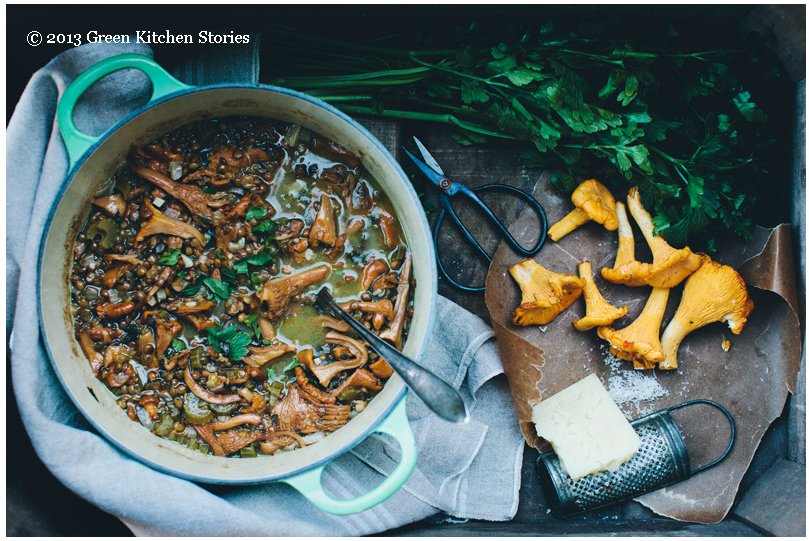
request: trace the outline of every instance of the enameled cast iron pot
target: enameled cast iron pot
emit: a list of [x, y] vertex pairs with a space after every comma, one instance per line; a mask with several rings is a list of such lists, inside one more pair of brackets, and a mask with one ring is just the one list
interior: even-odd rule
[[[232, 84], [191, 87], [177, 81], [150, 58], [138, 55], [122, 55], [103, 60], [85, 71], [67, 88], [58, 105], [57, 118], [70, 160], [69, 173], [45, 228], [40, 256], [39, 308], [44, 341], [55, 371], [72, 400], [97, 430], [125, 452], [156, 469], [194, 481], [218, 484], [253, 484], [282, 481], [294, 487], [316, 505], [330, 513], [349, 514], [365, 510], [387, 499], [406, 481], [415, 466], [417, 455], [414, 439], [405, 414], [406, 386], [396, 374], [364, 410], [343, 427], [314, 444], [291, 452], [245, 459], [204, 455], [158, 437], [123, 414], [108, 389], [94, 377], [76, 340], [70, 310], [69, 279], [74, 239], [90, 212], [90, 202], [124, 161], [130, 149], [197, 119], [237, 115], [263, 116], [300, 125], [334, 141], [356, 154], [391, 200], [413, 256], [413, 271], [416, 282], [413, 319], [403, 353], [417, 360], [422, 354], [432, 327], [437, 286], [432, 241], [425, 215], [412, 186], [390, 153], [357, 122], [325, 103], [295, 91], [271, 86]], [[148, 75], [154, 88], [150, 102], [121, 120], [100, 137], [91, 136], [78, 131], [71, 116], [78, 98], [94, 83], [106, 75], [125, 68], [137, 68]], [[396, 439], [401, 449], [401, 460], [393, 472], [376, 488], [352, 500], [336, 500], [325, 493], [319, 479], [327, 464], [374, 432], [384, 433]]]

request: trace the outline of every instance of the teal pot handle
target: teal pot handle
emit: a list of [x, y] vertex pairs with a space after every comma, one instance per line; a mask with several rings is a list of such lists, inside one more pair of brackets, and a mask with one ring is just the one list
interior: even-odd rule
[[374, 432], [386, 434], [397, 440], [401, 450], [400, 462], [387, 478], [375, 488], [365, 494], [349, 500], [337, 500], [326, 494], [321, 483], [321, 476], [327, 464], [283, 480], [293, 487], [315, 505], [325, 511], [337, 515], [346, 515], [361, 512], [384, 502], [404, 484], [414, 470], [417, 460], [417, 450], [413, 434], [406, 415], [406, 402], [403, 397], [397, 406], [379, 426], [375, 428]]
[[59, 101], [57, 109], [57, 117], [59, 126], [67, 151], [71, 168], [91, 146], [104, 136], [92, 136], [81, 132], [76, 126], [73, 119], [73, 113], [76, 103], [86, 90], [103, 77], [119, 70], [131, 68], [137, 69], [145, 73], [151, 80], [153, 89], [150, 101], [155, 100], [167, 95], [190, 88], [173, 77], [152, 59], [146, 56], [135, 54], [123, 54], [106, 59], [95, 64], [80, 74], [67, 88]]

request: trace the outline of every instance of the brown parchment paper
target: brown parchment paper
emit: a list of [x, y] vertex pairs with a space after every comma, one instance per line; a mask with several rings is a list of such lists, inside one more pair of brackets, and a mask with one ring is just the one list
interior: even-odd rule
[[[618, 404], [630, 419], [691, 399], [709, 398], [725, 406], [735, 418], [737, 434], [734, 448], [723, 463], [687, 480], [636, 499], [658, 514], [680, 520], [704, 523], [720, 522], [732, 506], [738, 487], [767, 428], [782, 412], [788, 392], [793, 391], [799, 367], [802, 345], [789, 225], [782, 225], [772, 229], [757, 228], [751, 241], [728, 240], [714, 259], [739, 270], [747, 282], [755, 307], [742, 333], [736, 337], [722, 324], [714, 324], [693, 332], [684, 341], [678, 354], [679, 370], [634, 372], [630, 363], [609, 359], [606, 343], [598, 339], [595, 330], [580, 333], [573, 328], [572, 321], [584, 315], [583, 298], [545, 326], [518, 327], [511, 322], [514, 310], [521, 298], [519, 289], [507, 269], [521, 260], [504, 242], [499, 245], [487, 275], [486, 301], [524, 436], [530, 446], [544, 450], [546, 444], [538, 438], [531, 420], [531, 405], [561, 390], [589, 374], [596, 373], [608, 388], [630, 387], [628, 400]], [[599, 289], [611, 304], [629, 306], [629, 314], [615, 325], [624, 327], [640, 313], [651, 288], [633, 288], [605, 283], [600, 276], [600, 267], [613, 265], [618, 236], [591, 222], [553, 244], [549, 239], [535, 260], [553, 271], [576, 274], [578, 261], [590, 260]], [[705, 405], [678, 412], [675, 416], [683, 431], [693, 467], [704, 464], [723, 451], [729, 436], [726, 420]], [[547, 175], [542, 175], [532, 194], [543, 204], [552, 225], [572, 208], [568, 198], [549, 185]], [[518, 240], [530, 238], [537, 219], [530, 209], [525, 209], [509, 229]], [[683, 290], [681, 285], [671, 292], [664, 327], [675, 310]], [[637, 258], [651, 261], [642, 236], [636, 231]], [[720, 346], [724, 336], [732, 342], [731, 350], [725, 353]], [[645, 389], [634, 396], [632, 389]]]

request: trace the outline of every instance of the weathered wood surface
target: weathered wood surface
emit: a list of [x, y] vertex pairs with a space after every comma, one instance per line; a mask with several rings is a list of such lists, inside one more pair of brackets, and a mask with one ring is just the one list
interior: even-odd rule
[[806, 528], [806, 496], [805, 492], [806, 472], [806, 465], [786, 460], [778, 460], [750, 489], [739, 502], [733, 514], [771, 535], [795, 537], [804, 536]]
[[664, 520], [638, 520], [628, 521], [622, 520], [609, 522], [588, 520], [571, 520], [567, 521], [555, 520], [544, 522], [519, 522], [499, 523], [472, 521], [463, 523], [451, 522], [428, 524], [421, 523], [418, 527], [401, 529], [388, 532], [382, 535], [392, 535], [420, 537], [457, 537], [480, 536], [515, 537], [569, 536], [613, 536], [698, 537], [707, 536], [740, 537], [760, 536], [762, 532], [751, 526], [732, 519], [727, 519], [721, 523], [713, 525], [687, 524]]

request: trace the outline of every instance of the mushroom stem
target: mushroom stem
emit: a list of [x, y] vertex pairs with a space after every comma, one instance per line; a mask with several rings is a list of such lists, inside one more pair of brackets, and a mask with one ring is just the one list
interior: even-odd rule
[[407, 308], [410, 285], [410, 277], [412, 262], [411, 252], [407, 251], [403, 265], [399, 275], [399, 282], [397, 288], [397, 295], [394, 307], [394, 314], [389, 327], [380, 333], [379, 337], [392, 343], [397, 349], [402, 350], [402, 337], [405, 314]]
[[618, 268], [635, 260], [635, 247], [634, 236], [631, 225], [628, 218], [625, 205], [621, 202], [616, 202], [616, 212], [618, 219], [618, 245], [614, 268]]
[[599, 327], [597, 335], [611, 344], [610, 352], [620, 359], [634, 362], [636, 368], [652, 368], [654, 364], [662, 361], [665, 357], [660, 341], [660, 328], [665, 311], [670, 290], [666, 288], [653, 288], [644, 308], [638, 318], [628, 326], [620, 330], [616, 330], [609, 327]]
[[662, 237], [654, 235], [654, 225], [651, 216], [642, 205], [637, 187], [633, 187], [629, 192], [627, 196], [627, 204], [632, 215], [638, 225], [652, 252], [655, 265], [662, 263], [677, 250], [671, 246]]
[[590, 216], [583, 210], [579, 208], [575, 208], [564, 217], [552, 226], [548, 231], [548, 237], [555, 242], [562, 238], [569, 233], [591, 220]]
[[207, 402], [215, 404], [224, 405], [243, 401], [242, 398], [239, 394], [222, 395], [218, 395], [211, 392], [199, 385], [193, 378], [190, 371], [190, 369], [187, 365], [184, 374], [184, 380], [189, 389], [199, 398]]
[[214, 421], [210, 426], [215, 431], [222, 431], [230, 429], [243, 424], [258, 425], [261, 423], [261, 417], [253, 413], [248, 413], [235, 416], [223, 421]]
[[586, 314], [584, 318], [573, 321], [574, 327], [580, 331], [585, 331], [598, 326], [609, 325], [626, 314], [627, 307], [616, 308], [606, 301], [599, 291], [593, 279], [591, 266], [589, 261], [584, 261], [578, 264], [579, 277], [584, 280], [583, 294], [585, 299], [586, 307]]

